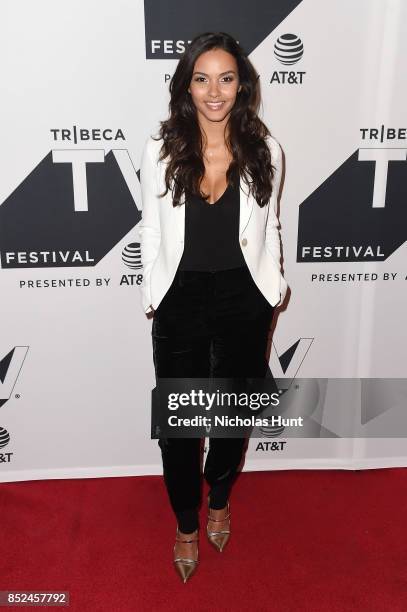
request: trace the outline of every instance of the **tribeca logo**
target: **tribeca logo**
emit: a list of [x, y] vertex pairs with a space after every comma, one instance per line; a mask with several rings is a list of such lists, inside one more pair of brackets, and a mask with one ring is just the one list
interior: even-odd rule
[[0, 239], [1, 249], [0, 258], [2, 268], [29, 268], [94, 266], [139, 222], [141, 215], [135, 204], [134, 196], [137, 192], [138, 178], [126, 149], [112, 150], [106, 155], [103, 149], [59, 149], [50, 151], [0, 207]]
[[16, 346], [5, 356], [0, 361], [0, 407], [4, 405], [10, 398], [21, 370], [28, 351], [29, 346]]
[[66, 128], [51, 128], [50, 131], [55, 142], [67, 142], [75, 144], [79, 142], [87, 142], [120, 140], [125, 141], [125, 137], [123, 132], [120, 128], [113, 130], [110, 128], [82, 128], [74, 124], [72, 127]]
[[335, 262], [384, 261], [407, 240], [407, 148], [359, 148], [299, 206], [297, 262]]
[[[302, 59], [304, 52], [304, 46], [302, 40], [295, 34], [288, 33], [280, 36], [277, 40], [274, 46], [274, 55], [278, 61], [284, 65], [289, 66], [297, 63]], [[274, 70], [270, 79], [270, 84], [284, 84], [295, 85], [302, 84], [304, 76], [307, 72], [303, 71], [283, 70]]]
[[374, 144], [386, 142], [392, 141], [391, 142], [403, 140], [404, 142], [407, 138], [407, 128], [403, 127], [388, 127], [382, 124], [378, 127], [372, 127], [360, 128], [360, 136], [362, 141], [372, 143]]

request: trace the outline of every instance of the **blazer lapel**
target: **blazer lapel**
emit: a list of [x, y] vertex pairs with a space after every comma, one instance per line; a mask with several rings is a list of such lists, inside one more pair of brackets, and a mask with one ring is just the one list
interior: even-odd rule
[[[250, 218], [253, 208], [254, 200], [253, 196], [249, 195], [244, 191], [242, 178], [240, 178], [240, 185], [239, 194], [240, 192], [239, 205], [240, 210], [239, 217], [239, 239], [244, 231]], [[183, 195], [180, 205], [174, 208], [175, 221], [180, 237], [184, 239], [185, 229], [185, 198]], [[169, 198], [169, 205], [172, 206], [170, 190], [167, 195]]]
[[239, 240], [242, 235], [249, 221], [253, 208], [254, 200], [253, 196], [246, 193], [243, 188], [243, 181], [240, 177], [240, 208], [239, 231]]

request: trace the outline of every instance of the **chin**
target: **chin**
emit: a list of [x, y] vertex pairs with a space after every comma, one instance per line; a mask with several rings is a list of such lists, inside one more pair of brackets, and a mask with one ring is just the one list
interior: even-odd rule
[[222, 121], [230, 114], [231, 108], [226, 110], [222, 109], [222, 112], [215, 113], [217, 112], [208, 113], [207, 109], [205, 107], [204, 109], [200, 109], [201, 114], [209, 121], [216, 122], [220, 122]]

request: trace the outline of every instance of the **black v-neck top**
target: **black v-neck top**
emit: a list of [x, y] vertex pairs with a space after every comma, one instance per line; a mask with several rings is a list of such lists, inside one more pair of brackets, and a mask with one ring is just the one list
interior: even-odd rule
[[202, 196], [191, 194], [186, 194], [185, 203], [185, 226], [184, 251], [178, 269], [196, 271], [211, 271], [231, 269], [246, 265], [239, 243], [240, 195], [238, 171], [236, 167], [233, 174], [234, 182], [233, 186], [229, 183], [225, 191], [215, 203], [209, 204]]

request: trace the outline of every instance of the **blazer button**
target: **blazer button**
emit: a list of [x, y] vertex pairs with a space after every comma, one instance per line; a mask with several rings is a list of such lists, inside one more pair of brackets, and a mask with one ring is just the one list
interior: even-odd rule
[[247, 245], [247, 239], [245, 238], [243, 238], [241, 242], [242, 245], [245, 246]]

